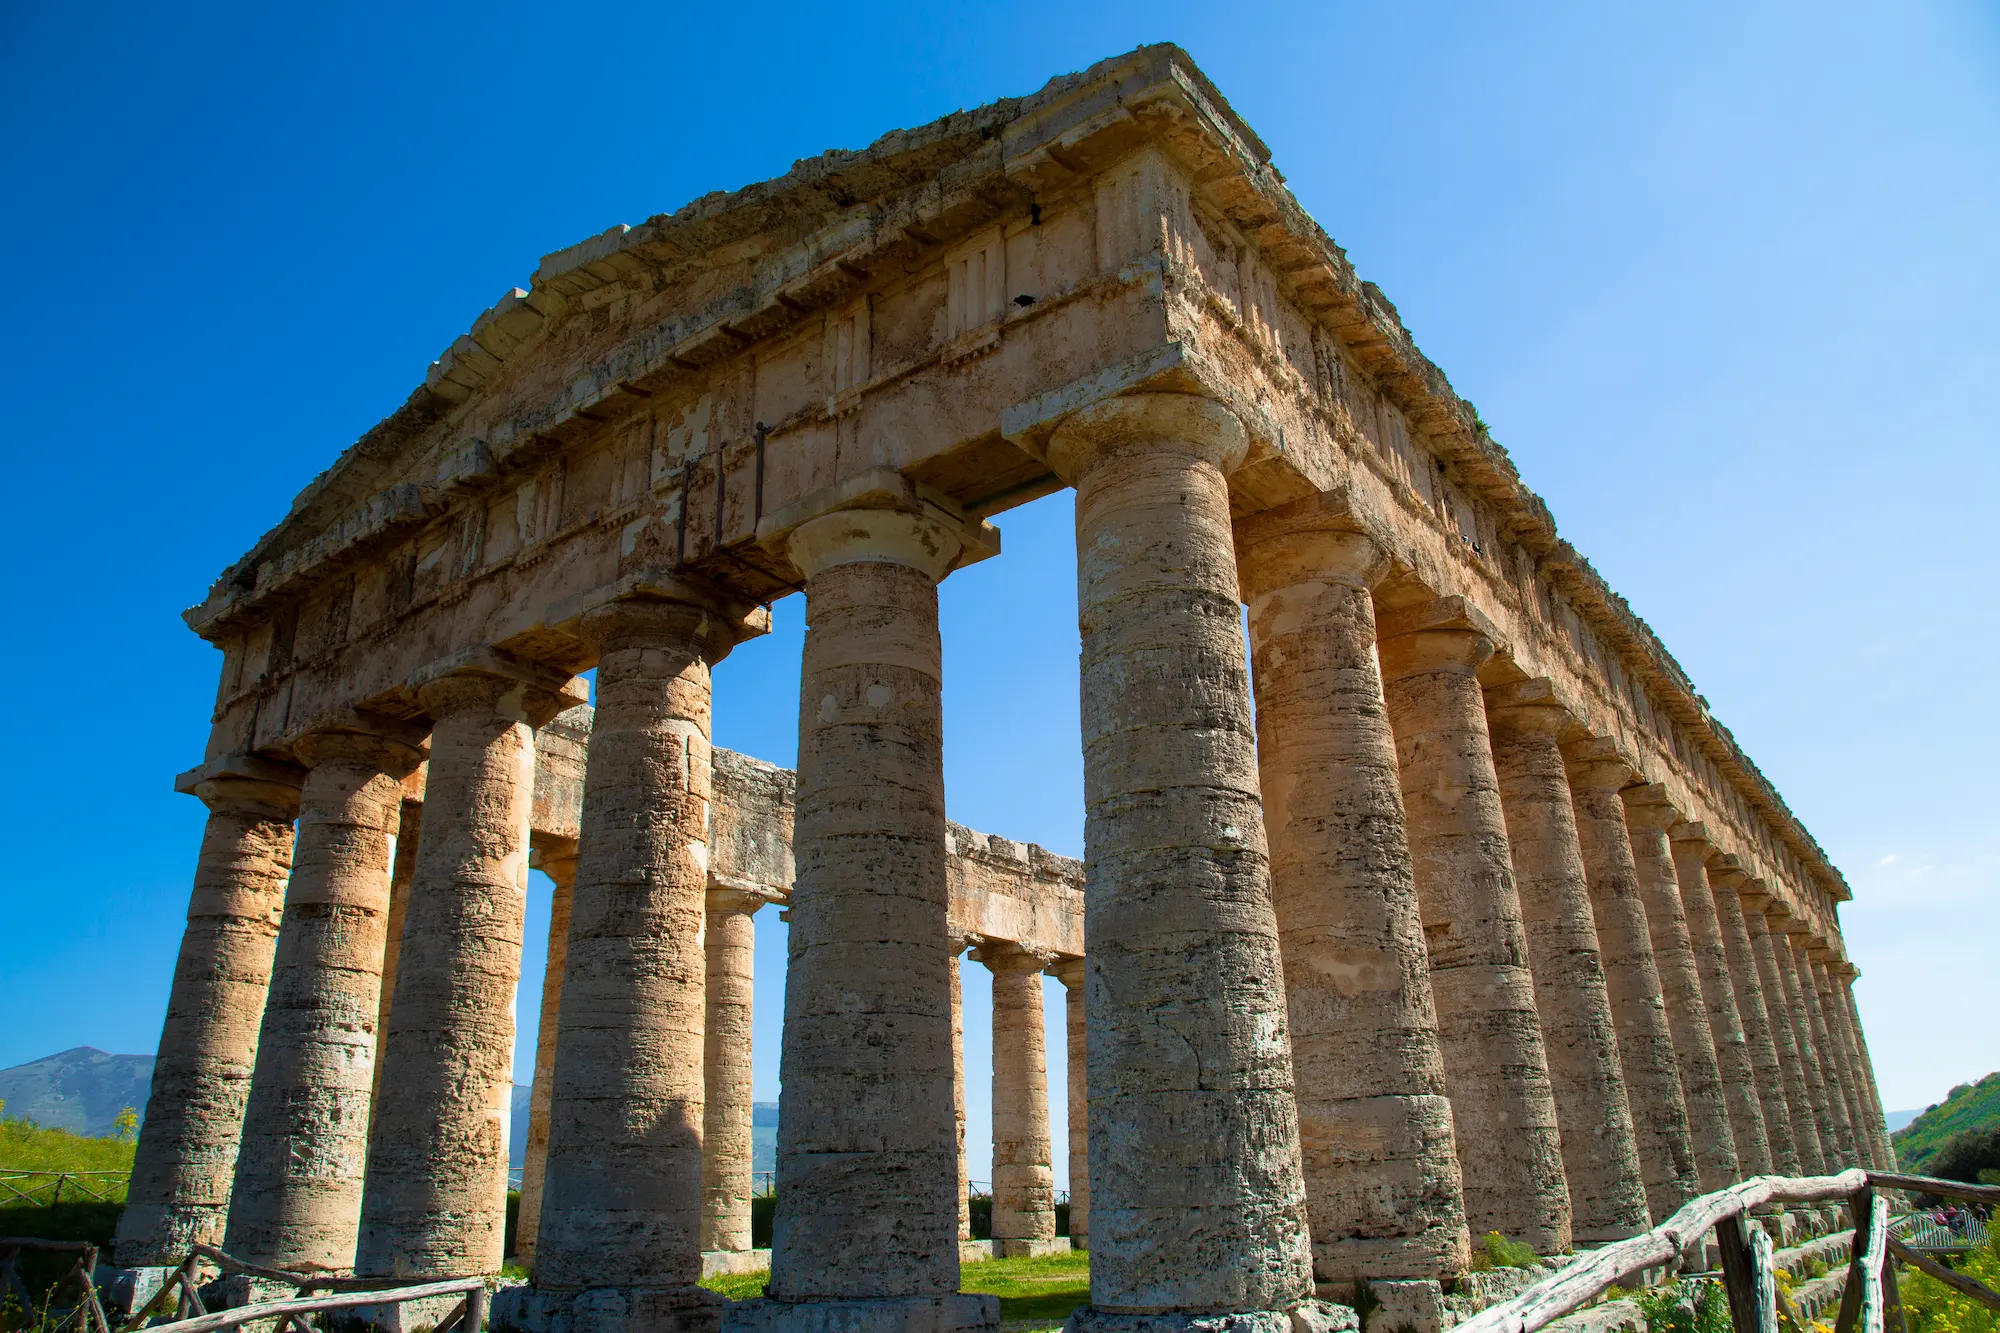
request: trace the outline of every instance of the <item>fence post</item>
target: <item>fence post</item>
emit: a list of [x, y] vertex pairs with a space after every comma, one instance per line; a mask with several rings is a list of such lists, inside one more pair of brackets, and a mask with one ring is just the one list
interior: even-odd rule
[[1724, 1286], [1729, 1305], [1734, 1333], [1762, 1333], [1759, 1319], [1758, 1274], [1753, 1244], [1749, 1233], [1757, 1227], [1746, 1215], [1740, 1213], [1717, 1222], [1715, 1230], [1720, 1252]]
[[1847, 1277], [1843, 1285], [1841, 1301], [1835, 1325], [1835, 1333], [1854, 1333], [1862, 1296], [1864, 1265], [1869, 1243], [1875, 1193], [1871, 1188], [1864, 1188], [1849, 1198], [1848, 1203], [1854, 1226]]

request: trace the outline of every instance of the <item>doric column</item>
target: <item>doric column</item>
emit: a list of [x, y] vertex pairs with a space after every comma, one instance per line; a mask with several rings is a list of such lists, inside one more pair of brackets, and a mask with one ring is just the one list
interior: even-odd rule
[[553, 887], [539, 1015], [535, 1063], [530, 1092], [529, 1123], [516, 1228], [516, 1256], [523, 1266], [533, 1267], [546, 1181], [547, 1153], [555, 1077], [554, 1072], [562, 990], [577, 863], [576, 845], [566, 840], [563, 846], [550, 850], [534, 849], [530, 860], [551, 879]]
[[389, 906], [386, 916], [385, 939], [376, 1023], [377, 1057], [373, 1064], [373, 1085], [371, 1091], [371, 1140], [374, 1109], [379, 1102], [382, 1070], [380, 1050], [392, 1010], [394, 984], [400, 956], [403, 928], [421, 835], [422, 800], [412, 798], [413, 791], [420, 796], [425, 775], [421, 764], [419, 770], [405, 780], [391, 872]]
[[1574, 723], [1545, 680], [1532, 680], [1488, 689], [1486, 699], [1497, 776], [1556, 1103], [1576, 1244], [1598, 1245], [1640, 1233], [1649, 1226], [1646, 1194], [1565, 765], [1558, 735]]
[[1085, 959], [1067, 958], [1059, 960], [1051, 970], [1065, 987], [1068, 1162], [1069, 1234], [1072, 1249], [1089, 1249], [1088, 1107], [1086, 1081]]
[[384, 721], [364, 730], [327, 730], [304, 735], [293, 748], [307, 770], [301, 793], [295, 849], [243, 1127], [224, 1249], [251, 1264], [316, 1274], [351, 1271], [361, 1207], [394, 842], [401, 815], [402, 779], [421, 762], [422, 729]]
[[1823, 1054], [1813, 1036], [1808, 1009], [1797, 974], [1790, 936], [1795, 919], [1788, 905], [1772, 893], [1764, 905], [1764, 914], [1777, 973], [1786, 997], [1786, 1010], [1798, 1059], [1798, 1072], [1804, 1088], [1814, 1132], [1818, 1140], [1822, 1173], [1842, 1170], [1852, 1163], [1842, 1149], [1823, 1076]]
[[1285, 978], [1315, 1276], [1320, 1283], [1454, 1277], [1468, 1262], [1465, 1211], [1392, 735], [1376, 657], [1371, 586], [1388, 570], [1388, 556], [1370, 537], [1349, 530], [1332, 504], [1317, 498], [1259, 515], [1239, 529], [1237, 544], [1249, 616], [1259, 767]]
[[1827, 1162], [1818, 1133], [1816, 1113], [1806, 1087], [1793, 1014], [1793, 1001], [1787, 992], [1764, 909], [1770, 898], [1759, 880], [1747, 878], [1736, 887], [1758, 971], [1776, 1051], [1793, 1140], [1800, 1168], [1807, 1173], [1823, 1174]]
[[502, 1262], [514, 1029], [513, 1002], [521, 960], [534, 762], [533, 728], [579, 699], [581, 681], [481, 649], [432, 668], [416, 682], [416, 699], [433, 721], [423, 834], [404, 924], [390, 1020], [379, 1049], [384, 1071], [371, 1139], [355, 1270], [363, 1276], [442, 1278], [496, 1273]]
[[1705, 864], [1711, 849], [1704, 826], [1698, 823], [1678, 823], [1669, 830], [1675, 872], [1691, 938], [1739, 1169], [1744, 1176], [1771, 1174], [1773, 1165], [1748, 1041], [1730, 975], [1730, 965]]
[[545, 1191], [538, 1236], [530, 1328], [567, 1306], [567, 1330], [713, 1328], [722, 1304], [700, 1287], [703, 1211], [704, 1048], [708, 991], [704, 936], [708, 921], [711, 669], [751, 630], [748, 611], [704, 586], [687, 583], [666, 597], [617, 599], [583, 614], [580, 632], [597, 649], [596, 710], [590, 736], [555, 1061]]
[[193, 1243], [221, 1244], [286, 882], [290, 873], [301, 773], [293, 767], [243, 755], [212, 761], [178, 779], [177, 789], [197, 796], [209, 809], [143, 1124], [115, 1244], [117, 1262], [126, 1266], [172, 1266], [186, 1259]]
[[960, 958], [969, 943], [963, 936], [953, 935], [947, 939], [949, 971], [953, 1090], [956, 1154], [958, 1237], [961, 1244], [973, 1240], [970, 1217], [969, 1171], [966, 1152], [966, 1094], [964, 1064], [964, 1043], [962, 977]]
[[1385, 623], [1379, 653], [1399, 769], [1469, 1226], [1473, 1235], [1497, 1231], [1546, 1255], [1571, 1249], [1571, 1213], [1553, 1096], [1481, 687], [1474, 673], [1493, 655], [1493, 642], [1454, 598]]
[[746, 1251], [752, 1248], [753, 1144], [752, 1028], [754, 1012], [754, 914], [771, 899], [759, 886], [711, 886], [707, 893], [706, 943], [705, 1106], [702, 1158], [703, 1207], [700, 1243], [702, 1251]]
[[1236, 416], [1214, 402], [1188, 394], [1140, 394], [1098, 403], [1068, 418], [1049, 445], [1049, 464], [1075, 486], [1086, 811], [1092, 1307], [1071, 1316], [1073, 1332], [1155, 1324], [1155, 1317], [1233, 1313], [1242, 1330], [1280, 1330], [1311, 1293], [1311, 1266], [1279, 943], [1271, 895], [1226, 476], [1244, 457], [1248, 438]]
[[1872, 1136], [1865, 1096], [1861, 1089], [1852, 1044], [1839, 1011], [1833, 982], [1828, 970], [1828, 959], [1836, 957], [1833, 947], [1816, 938], [1810, 945], [1802, 980], [1813, 986], [1838, 1072], [1851, 1135], [1859, 1164], [1877, 1169], [1887, 1169], [1878, 1166], [1879, 1148]]
[[832, 1307], [850, 1328], [923, 1320], [932, 1328], [977, 1326], [997, 1316], [991, 1298], [957, 1296], [959, 1274], [947, 870], [937, 583], [968, 546], [968, 524], [893, 490], [879, 493], [889, 507], [824, 509], [791, 527], [784, 550], [805, 581], [806, 609], [794, 851], [797, 869], [790, 907], [773, 1259], [768, 1299], [731, 1308], [732, 1327], [817, 1327]]
[[1892, 1139], [1886, 1127], [1885, 1115], [1872, 1060], [1853, 991], [1853, 983], [1860, 975], [1860, 970], [1850, 962], [1844, 962], [1838, 978], [1842, 1004], [1854, 1044], [1859, 1065], [1857, 1072], [1858, 1080], [1869, 1104], [1871, 1129], [1881, 1148], [1883, 1169], [1895, 1170], [1896, 1156]]
[[1646, 914], [1619, 790], [1633, 781], [1633, 770], [1612, 741], [1596, 738], [1571, 742], [1564, 747], [1588, 880], [1650, 1211], [1662, 1220], [1700, 1192], [1684, 1099]]
[[[1797, 980], [1826, 1097], [1828, 1117], [1839, 1152], [1839, 1163], [1843, 1168], [1864, 1164], [1865, 1146], [1857, 1142], [1847, 1100], [1840, 1053], [1830, 1036], [1812, 969], [1809, 937], [1801, 930], [1794, 930], [1788, 938], [1793, 964], [1792, 971]], [[1795, 915], [1792, 923], [1803, 928], [1806, 924]]]
[[1715, 854], [1708, 859], [1707, 870], [1720, 929], [1728, 957], [1729, 974], [1741, 1016], [1755, 1076], [1773, 1169], [1779, 1174], [1797, 1177], [1805, 1171], [1792, 1133], [1789, 1104], [1775, 1033], [1764, 992], [1761, 966], [1749, 932], [1738, 889], [1748, 878], [1733, 855]]
[[1640, 894], [1665, 1005], [1702, 1192], [1712, 1192], [1738, 1182], [1739, 1164], [1687, 916], [1681, 898], [1668, 832], [1681, 818], [1661, 785], [1649, 785], [1621, 789]]
[[1004, 1258], [1046, 1252], [1054, 1245], [1055, 1229], [1052, 1157], [1041, 974], [1053, 957], [1013, 945], [983, 944], [976, 957], [992, 971], [992, 1031], [993, 1077], [991, 1096], [993, 1197], [992, 1234]]

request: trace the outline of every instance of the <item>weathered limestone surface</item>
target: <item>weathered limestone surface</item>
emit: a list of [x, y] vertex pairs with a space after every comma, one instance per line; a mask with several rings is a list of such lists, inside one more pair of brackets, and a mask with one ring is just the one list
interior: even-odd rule
[[544, 1190], [555, 1077], [555, 1056], [577, 861], [573, 844], [540, 855], [535, 861], [553, 883], [535, 1065], [530, 1092], [530, 1117], [516, 1230], [516, 1256], [524, 1266], [532, 1266], [536, 1252]]
[[966, 1149], [966, 1127], [967, 1115], [963, 1041], [963, 982], [960, 958], [965, 948], [963, 937], [951, 936], [948, 942], [953, 1092], [956, 1154], [956, 1185], [958, 1205], [958, 1239], [962, 1246], [973, 1240], [970, 1211], [970, 1180]]
[[703, 1208], [700, 1241], [702, 1251], [744, 1251], [751, 1248], [752, 1146], [752, 1034], [754, 991], [755, 914], [768, 900], [763, 893], [736, 888], [709, 889], [707, 894], [705, 1070], [706, 1100], [702, 1149]]
[[1866, 1151], [1857, 1146], [1845, 1088], [1840, 1053], [1832, 1041], [1823, 1013], [1805, 935], [1789, 936], [1793, 963], [1792, 974], [1798, 984], [1814, 1049], [1818, 1056], [1819, 1072], [1826, 1097], [1828, 1118], [1842, 1167], [1862, 1164]]
[[981, 946], [979, 957], [992, 972], [992, 1105], [992, 1235], [1003, 1257], [1041, 1252], [1053, 1246], [1055, 1234], [1054, 1192], [1041, 972], [1053, 959], [1014, 945]]
[[256, 1069], [244, 1117], [224, 1249], [248, 1263], [312, 1273], [348, 1272], [353, 1265], [367, 1147], [394, 843], [401, 817], [402, 779], [421, 763], [421, 734], [404, 725], [401, 736], [361, 732], [318, 732], [295, 747], [308, 772], [301, 791], [294, 858], [258, 1044]]
[[1091, 1234], [1094, 1318], [1291, 1310], [1310, 1296], [1312, 1276], [1282, 973], [1262, 814], [1226, 478], [1248, 445], [1241, 422], [1211, 401], [1184, 395], [1139, 395], [1087, 408], [1067, 422], [1050, 447], [1050, 464], [1075, 486], [1086, 813]]
[[1069, 1234], [1073, 1249], [1089, 1249], [1088, 1099], [1086, 1093], [1086, 1055], [1085, 960], [1063, 959], [1052, 970], [1064, 986], [1067, 1053], [1067, 1103]]
[[1766, 901], [1764, 912], [1773, 959], [1786, 1000], [1785, 1010], [1798, 1058], [1797, 1073], [1804, 1088], [1823, 1171], [1837, 1171], [1849, 1164], [1843, 1153], [1822, 1074], [1824, 1056], [1813, 1037], [1808, 1009], [1795, 968], [1793, 951], [1789, 941], [1789, 913], [1777, 900]]
[[1863, 1088], [1859, 1061], [1839, 996], [1839, 984], [1831, 972], [1825, 954], [1815, 953], [1811, 958], [1810, 970], [1819, 998], [1822, 1013], [1840, 1068], [1842, 1084], [1848, 1107], [1850, 1127], [1861, 1164], [1876, 1169], [1890, 1169], [1882, 1163], [1881, 1145], [1874, 1138], [1867, 1095]]
[[1731, 1125], [1691, 937], [1667, 831], [1680, 820], [1660, 786], [1650, 785], [1621, 789], [1639, 889], [1665, 1005], [1702, 1193], [1726, 1188], [1740, 1178]]
[[1813, 1174], [1825, 1173], [1828, 1160], [1822, 1149], [1814, 1107], [1807, 1089], [1791, 1008], [1792, 1002], [1779, 969], [1774, 944], [1763, 909], [1770, 899], [1753, 879], [1738, 886], [1738, 894], [1766, 1005], [1795, 1150], [1802, 1169]]
[[240, 762], [213, 764], [183, 776], [177, 786], [198, 796], [210, 810], [200, 854], [131, 1180], [114, 1247], [120, 1265], [177, 1265], [194, 1243], [221, 1243], [285, 889], [291, 866], [301, 773], [282, 764]]
[[1737, 888], [1748, 879], [1728, 854], [1716, 853], [1707, 862], [1714, 903], [1728, 955], [1729, 976], [1736, 995], [1755, 1072], [1755, 1078], [1774, 1169], [1785, 1175], [1800, 1175], [1805, 1171], [1791, 1127], [1791, 1113], [1775, 1035], [1764, 993], [1761, 969]]
[[355, 1268], [361, 1275], [436, 1278], [496, 1273], [502, 1260], [508, 1119], [512, 1088], [513, 998], [520, 965], [534, 762], [533, 728], [578, 699], [581, 683], [490, 654], [440, 669], [417, 687], [418, 698], [432, 719], [424, 833], [406, 915], [389, 1026], [381, 1041], [383, 1075], [371, 1138]]
[[1464, 1203], [1392, 736], [1377, 662], [1371, 589], [1390, 566], [1386, 552], [1313, 501], [1269, 513], [1237, 533], [1257, 702], [1258, 757], [1298, 1094], [1301, 1145], [1317, 1282], [1455, 1277], [1469, 1262]]
[[1469, 1227], [1474, 1234], [1497, 1231], [1546, 1255], [1571, 1247], [1571, 1212], [1551, 1086], [1484, 706], [1476, 671], [1492, 656], [1493, 644], [1481, 630], [1453, 621], [1454, 609], [1421, 612], [1415, 628], [1392, 623], [1379, 647], [1426, 940]]
[[1535, 993], [1557, 1109], [1576, 1244], [1595, 1245], [1638, 1234], [1650, 1225], [1645, 1189], [1570, 790], [1558, 736], [1574, 722], [1542, 680], [1489, 688], [1486, 701], [1497, 777], [1535, 984]]
[[370, 1112], [372, 1124], [374, 1105], [379, 1101], [381, 1076], [380, 1043], [387, 1030], [411, 884], [414, 879], [417, 849], [420, 844], [424, 771], [423, 766], [405, 778], [392, 867], [376, 1023], [377, 1054], [373, 1066]]
[[1853, 981], [1859, 977], [1859, 969], [1847, 962], [1841, 977], [1842, 996], [1850, 1030], [1853, 1036], [1860, 1065], [1860, 1079], [1870, 1104], [1870, 1120], [1871, 1130], [1879, 1145], [1878, 1150], [1885, 1168], [1894, 1169], [1896, 1160], [1893, 1143], [1886, 1128], [1885, 1117], [1871, 1057], [1853, 993]]
[[[956, 1147], [953, 1118], [947, 883], [937, 585], [964, 545], [955, 525], [898, 510], [838, 510], [809, 519], [789, 536], [790, 555], [806, 578], [808, 624], [802, 670], [798, 783], [777, 1167], [779, 1200], [769, 1292], [775, 1306], [829, 1300], [928, 1301], [958, 1290]], [[806, 1319], [810, 1309], [774, 1317]]]
[[621, 1327], [641, 1309], [687, 1311], [671, 1322], [690, 1327], [715, 1324], [714, 1302], [699, 1293], [703, 1185], [704, 1041], [707, 983], [704, 943], [708, 876], [710, 671], [748, 630], [744, 615], [704, 589], [690, 586], [682, 598], [617, 600], [585, 614], [582, 627], [600, 651], [558, 1038], [545, 1191], [537, 1245], [536, 1289], [547, 1293], [620, 1290], [609, 1318], [591, 1302], [573, 1302], [572, 1327]]
[[1731, 979], [1729, 958], [1705, 864], [1710, 848], [1704, 827], [1683, 822], [1669, 829], [1675, 872], [1689, 929], [1739, 1167], [1744, 1175], [1770, 1174], [1774, 1169], [1749, 1043]]
[[1626, 820], [1619, 790], [1631, 781], [1631, 767], [1613, 746], [1593, 738], [1564, 745], [1588, 880], [1650, 1211], [1663, 1220], [1700, 1192], [1680, 1078]]

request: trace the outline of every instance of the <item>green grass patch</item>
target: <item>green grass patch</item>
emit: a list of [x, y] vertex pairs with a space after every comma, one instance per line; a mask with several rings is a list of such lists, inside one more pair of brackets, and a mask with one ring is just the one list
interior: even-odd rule
[[[1089, 1299], [1088, 1252], [1075, 1251], [1050, 1257], [999, 1259], [963, 1265], [961, 1287], [967, 1293], [997, 1295], [1000, 1299], [1000, 1318], [1007, 1322], [1059, 1323]], [[741, 1300], [761, 1296], [770, 1275], [765, 1272], [705, 1278], [701, 1285], [732, 1299]]]
[[[0, 1169], [79, 1172], [113, 1171], [130, 1173], [136, 1144], [132, 1139], [90, 1137], [59, 1129], [45, 1128], [28, 1121], [0, 1117]], [[118, 1186], [117, 1197], [123, 1199], [123, 1185]]]

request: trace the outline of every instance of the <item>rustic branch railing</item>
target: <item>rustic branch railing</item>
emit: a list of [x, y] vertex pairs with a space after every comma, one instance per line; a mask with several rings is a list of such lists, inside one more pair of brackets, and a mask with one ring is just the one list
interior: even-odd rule
[[232, 1309], [151, 1326], [147, 1333], [215, 1333], [259, 1320], [274, 1319], [312, 1333], [304, 1318], [309, 1315], [373, 1305], [401, 1304], [412, 1301], [457, 1295], [463, 1297], [455, 1309], [436, 1325], [434, 1333], [479, 1333], [486, 1321], [488, 1294], [484, 1278], [465, 1278], [410, 1286], [336, 1292], [287, 1300], [254, 1303]]
[[[1845, 1202], [1855, 1220], [1855, 1235], [1835, 1333], [1884, 1333], [1891, 1306], [1901, 1322], [1889, 1254], [1936, 1276], [1938, 1267], [1903, 1247], [1889, 1235], [1887, 1202], [1878, 1190], [1899, 1189], [1979, 1202], [2000, 1202], [2000, 1188], [1855, 1169], [1829, 1176], [1797, 1178], [1757, 1177], [1689, 1202], [1658, 1228], [1586, 1254], [1508, 1301], [1485, 1309], [1457, 1326], [1457, 1333], [1537, 1333], [1549, 1324], [1592, 1303], [1622, 1279], [1646, 1269], [1677, 1264], [1682, 1254], [1713, 1229], [1721, 1250], [1723, 1277], [1735, 1333], [1777, 1333], [1780, 1300], [1771, 1239], [1749, 1216], [1765, 1204], [1802, 1205]], [[2000, 1309], [2000, 1298], [1969, 1277], [1953, 1272], [1947, 1281], [1958, 1290]], [[1795, 1328], [1805, 1326], [1788, 1310]]]
[[[38, 1207], [52, 1207], [61, 1202], [66, 1187], [76, 1196], [94, 1202], [118, 1202], [116, 1191], [129, 1184], [130, 1173], [126, 1171], [54, 1171], [0, 1168], [0, 1204], [22, 1204]], [[47, 1191], [47, 1197], [37, 1197], [43, 1191]]]
[[80, 1298], [71, 1318], [88, 1333], [111, 1333], [94, 1282], [98, 1250], [93, 1243], [74, 1241], [60, 1241], [28, 1237], [0, 1237], [0, 1296], [10, 1292], [20, 1301], [24, 1316], [35, 1310], [36, 1300], [18, 1272], [18, 1261], [22, 1249], [59, 1253], [75, 1253], [78, 1257], [74, 1266], [57, 1282], [53, 1292], [72, 1282], [78, 1287]]
[[[142, 1327], [157, 1314], [170, 1296], [179, 1291], [175, 1321], [154, 1328], [179, 1328], [210, 1316], [199, 1293], [199, 1272], [205, 1263], [225, 1275], [240, 1275], [287, 1283], [296, 1288], [292, 1302], [265, 1302], [271, 1305], [310, 1301], [312, 1291], [321, 1290], [340, 1295], [369, 1293], [394, 1297], [378, 1303], [392, 1303], [420, 1297], [407, 1295], [407, 1278], [372, 1278], [311, 1274], [260, 1266], [243, 1261], [214, 1246], [196, 1244], [186, 1260], [175, 1269], [159, 1291], [124, 1324], [122, 1333]], [[313, 1333], [301, 1313], [286, 1313], [285, 1322], [298, 1333]], [[439, 1325], [435, 1333], [447, 1333], [465, 1312], [462, 1308]], [[484, 1318], [484, 1301], [482, 1297], [479, 1317]], [[372, 1304], [374, 1299], [348, 1303]]]

